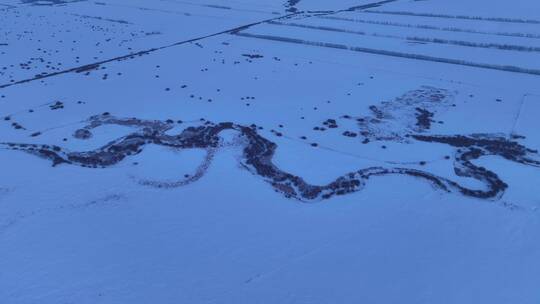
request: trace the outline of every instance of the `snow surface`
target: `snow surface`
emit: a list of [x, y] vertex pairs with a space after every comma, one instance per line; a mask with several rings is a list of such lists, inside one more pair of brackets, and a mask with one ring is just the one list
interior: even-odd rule
[[[539, 117], [540, 113], [540, 5], [537, 0], [499, 1], [407, 1], [170, 0], [34, 1], [0, 0], [0, 303], [344, 303], [540, 303], [540, 153]], [[196, 130], [213, 130], [226, 122], [234, 124], [214, 137], [199, 136]], [[264, 140], [275, 144], [274, 152], [246, 153]], [[442, 138], [473, 140], [472, 146], [458, 146], [438, 141]], [[461, 158], [467, 151], [481, 154], [469, 164]], [[144, 139], [134, 151], [126, 152], [133, 137]], [[314, 197], [299, 184], [323, 190]], [[195, 133], [196, 145], [185, 144]], [[345, 182], [359, 182], [358, 186], [345, 186]]]

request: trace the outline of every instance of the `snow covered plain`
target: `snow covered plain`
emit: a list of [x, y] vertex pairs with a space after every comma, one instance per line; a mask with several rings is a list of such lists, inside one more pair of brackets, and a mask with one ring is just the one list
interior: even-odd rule
[[537, 131], [540, 112], [540, 4], [535, 0], [503, 1], [394, 1], [174, 0], [149, 1], [135, 0], [66, 1], [0, 0], [0, 303], [504, 303], [540, 303], [540, 136]]

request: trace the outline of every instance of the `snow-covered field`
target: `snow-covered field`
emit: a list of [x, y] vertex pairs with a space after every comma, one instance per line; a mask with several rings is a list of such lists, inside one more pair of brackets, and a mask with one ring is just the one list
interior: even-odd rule
[[304, 303], [520, 303], [540, 303], [540, 134], [540, 3], [534, 0], [494, 1], [256, 0], [99, 0], [0, 0], [0, 303]]

